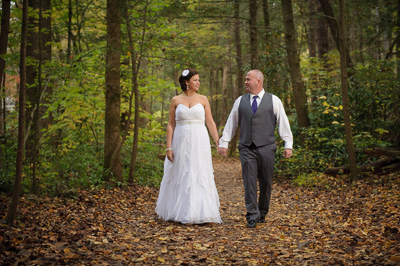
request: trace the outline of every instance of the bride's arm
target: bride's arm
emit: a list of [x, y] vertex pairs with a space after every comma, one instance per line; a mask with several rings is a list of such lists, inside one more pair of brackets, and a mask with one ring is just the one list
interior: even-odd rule
[[206, 96], [202, 96], [204, 97], [205, 118], [207, 126], [211, 135], [215, 142], [217, 147], [218, 147], [219, 138], [217, 128], [212, 116], [210, 105], [208, 100]]
[[171, 148], [172, 144], [172, 140], [175, 127], [176, 123], [175, 119], [176, 101], [175, 97], [173, 98], [172, 98], [170, 107], [169, 112], [169, 120], [166, 131], [167, 131], [166, 136], [166, 152], [167, 158], [171, 161], [173, 161], [174, 156], [173, 152]]

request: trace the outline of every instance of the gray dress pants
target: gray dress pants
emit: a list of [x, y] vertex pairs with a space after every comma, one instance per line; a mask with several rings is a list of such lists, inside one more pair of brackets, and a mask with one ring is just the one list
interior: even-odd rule
[[[253, 220], [257, 221], [262, 216], [266, 216], [269, 210], [273, 179], [275, 154], [277, 149], [276, 144], [273, 144], [257, 147], [253, 144], [250, 146], [246, 146], [239, 144], [239, 151], [242, 168], [242, 172], [245, 194], [245, 203], [247, 211], [246, 217], [247, 221]], [[258, 203], [257, 202], [257, 180], [259, 183], [259, 189], [260, 191]]]

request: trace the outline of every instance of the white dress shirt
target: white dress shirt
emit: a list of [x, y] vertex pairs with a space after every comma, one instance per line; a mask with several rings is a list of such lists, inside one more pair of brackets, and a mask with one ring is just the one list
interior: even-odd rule
[[[285, 143], [285, 148], [292, 149], [293, 143], [293, 138], [289, 122], [287, 117], [282, 103], [280, 99], [276, 96], [272, 94], [273, 110], [274, 114], [276, 118], [276, 122], [278, 126], [278, 132], [281, 138]], [[236, 99], [231, 112], [229, 116], [224, 129], [223, 134], [219, 141], [219, 147], [228, 148], [228, 145], [234, 136], [235, 133], [238, 126], [239, 116], [239, 106], [242, 96], [241, 96]], [[258, 98], [256, 99], [258, 107], [265, 93], [264, 89], [258, 94]], [[253, 101], [253, 96], [256, 96], [252, 94], [250, 96], [250, 107]]]

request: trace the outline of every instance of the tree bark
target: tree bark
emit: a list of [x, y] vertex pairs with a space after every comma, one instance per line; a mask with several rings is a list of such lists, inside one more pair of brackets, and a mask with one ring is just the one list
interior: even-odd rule
[[340, 55], [341, 75], [342, 99], [343, 107], [343, 112], [345, 128], [346, 138], [346, 145], [349, 158], [349, 163], [352, 181], [356, 180], [358, 176], [358, 171], [356, 163], [356, 157], [352, 134], [350, 114], [350, 108], [348, 90], [348, 78], [347, 65], [346, 43], [345, 23], [344, 12], [344, 0], [339, 0], [339, 19], [340, 23], [339, 32]]
[[26, 98], [27, 105], [26, 108], [26, 126], [27, 124], [26, 133], [26, 150], [25, 154], [29, 167], [29, 176], [32, 180], [32, 185], [31, 192], [36, 195], [37, 191], [36, 172], [38, 154], [39, 130], [39, 115], [38, 110], [40, 103], [40, 90], [38, 77], [40, 56], [39, 35], [40, 28], [38, 15], [40, 16], [40, 4], [40, 0], [29, 0], [29, 8], [35, 11], [36, 14], [28, 14], [28, 27], [27, 40], [26, 55], [32, 62], [26, 66], [26, 81], [27, 85]]
[[[40, 50], [40, 73], [44, 65], [52, 60], [52, 28], [51, 19], [52, 21], [51, 12], [51, 0], [41, 0], [40, 30], [39, 40]], [[49, 114], [48, 118], [42, 118], [46, 113], [48, 109], [47, 106], [50, 101], [51, 97], [53, 93], [52, 87], [48, 81], [49, 77], [44, 76], [44, 80], [40, 78], [40, 85], [39, 83], [40, 90], [43, 95], [39, 112], [40, 112], [40, 129], [48, 128], [49, 125], [53, 123], [53, 117], [51, 113]]]
[[[285, 35], [285, 41], [287, 54], [291, 80], [293, 89], [295, 106], [298, 118], [298, 124], [300, 128], [304, 128], [309, 127], [310, 123], [308, 115], [307, 103], [307, 99], [305, 91], [305, 87], [302, 80], [302, 76], [300, 68], [300, 60], [297, 47], [297, 43], [295, 35], [295, 30], [293, 18], [292, 4], [291, 0], [282, 0], [282, 10], [284, 23]], [[303, 142], [303, 136], [302, 139]]]
[[72, 0], [69, 0], [68, 5], [68, 25], [67, 23], [68, 31], [67, 49], [67, 62], [71, 64], [72, 62], [72, 46], [71, 48], [72, 40]]
[[318, 16], [317, 14], [316, 32], [316, 36], [317, 52], [318, 58], [325, 61], [324, 55], [328, 53], [330, 48], [329, 49], [328, 32], [329, 28], [328, 27], [327, 21], [324, 16], [322, 9], [321, 4], [318, 0], [317, 6]]
[[14, 220], [17, 212], [17, 209], [21, 187], [23, 166], [24, 146], [25, 122], [25, 115], [26, 81], [26, 54], [28, 14], [28, 0], [23, 0], [22, 15], [21, 45], [20, 48], [20, 81], [19, 104], [18, 127], [18, 141], [17, 148], [16, 167], [16, 171], [14, 184], [10, 207], [6, 219], [6, 223], [10, 226], [14, 224]]
[[[400, 1], [398, 1], [397, 4], [397, 36], [396, 47], [396, 51], [397, 69], [397, 76], [399, 80], [400, 78]], [[400, 118], [397, 119], [400, 120]]]
[[[235, 99], [242, 95], [243, 91], [243, 78], [244, 74], [243, 67], [242, 52], [240, 32], [240, 0], [235, 0], [234, 5], [234, 16], [235, 20], [234, 27], [235, 40], [236, 60], [236, 82]], [[237, 149], [237, 145], [239, 137], [238, 130], [235, 135], [230, 144], [229, 156], [233, 156]], [[264, 0], [265, 3], [268, 0]]]
[[263, 0], [263, 15], [264, 19], [265, 35], [265, 39], [268, 43], [269, 37], [270, 19], [269, 8], [268, 0]]
[[252, 69], [257, 69], [259, 68], [258, 47], [258, 43], [257, 16], [257, 0], [249, 0], [249, 8], [250, 16], [249, 21], [250, 41], [250, 52], [251, 60], [250, 64]]
[[2, 56], [6, 54], [7, 53], [8, 41], [9, 28], [10, 22], [9, 23], [10, 17], [10, 0], [3, 0], [2, 3], [2, 13], [1, 22], [0, 43], [0, 89], [2, 87], [5, 68], [5, 61]]
[[119, 181], [123, 181], [122, 172], [121, 153], [114, 148], [119, 147], [121, 141], [120, 134], [120, 100], [121, 95], [120, 78], [120, 60], [121, 38], [121, 16], [120, 12], [121, 0], [107, 0], [107, 43], [106, 60], [105, 83], [105, 96], [106, 100], [105, 115], [105, 134], [104, 157], [104, 170], [110, 170], [110, 174], [106, 174], [106, 180], [109, 180], [113, 176]]
[[[226, 121], [227, 117], [228, 107], [227, 109], [228, 93], [228, 89], [229, 71], [230, 73], [229, 68], [230, 63], [229, 60], [229, 54], [228, 57], [225, 59], [224, 64], [222, 70], [222, 86], [221, 109], [221, 121]], [[230, 48], [228, 44], [227, 50], [228, 48], [228, 54]]]
[[[128, 182], [132, 184], [134, 181], [136, 166], [138, 150], [140, 121], [140, 96], [138, 80], [138, 75], [140, 67], [141, 57], [143, 50], [144, 41], [146, 29], [147, 5], [146, 5], [143, 24], [141, 41], [140, 52], [139, 56], [134, 49], [134, 44], [132, 36], [132, 32], [130, 22], [128, 11], [126, 13], [127, 29], [131, 55], [132, 74], [132, 78], [133, 94], [135, 98], [135, 105], [134, 128], [134, 132], [132, 148], [132, 153], [128, 178]], [[128, 10], [129, 2], [127, 0], [126, 5]]]
[[[1, 32], [0, 30], [0, 135], [5, 137], [6, 133], [5, 119], [6, 109], [5, 99], [6, 95], [5, 90], [5, 86], [3, 86], [3, 82], [5, 79], [5, 61], [2, 56], [6, 54], [8, 45], [8, 39], [10, 20], [10, 6], [11, 0], [3, 0], [2, 3]], [[0, 168], [2, 168], [2, 164], [3, 152], [1, 142], [0, 144]]]
[[329, 2], [329, 0], [319, 0], [322, 8], [322, 10], [328, 23], [330, 30], [334, 40], [335, 40], [336, 46], [340, 53], [340, 49], [344, 49], [343, 51], [345, 52], [347, 68], [351, 68], [352, 64], [352, 62], [348, 48], [346, 44], [343, 48], [340, 43], [339, 31], [339, 27], [337, 22], [332, 8]]
[[308, 11], [309, 9], [308, 16], [308, 40], [307, 38], [308, 43], [309, 55], [311, 57], [316, 57], [317, 53], [316, 48], [316, 32], [315, 25], [317, 25], [316, 20], [316, 6], [315, 1], [317, 0], [308, 0]]

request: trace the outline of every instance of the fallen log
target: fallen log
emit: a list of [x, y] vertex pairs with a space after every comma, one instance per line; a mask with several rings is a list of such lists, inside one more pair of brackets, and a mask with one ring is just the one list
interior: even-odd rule
[[[377, 158], [381, 158], [374, 162], [363, 165], [358, 167], [358, 170], [362, 173], [370, 172], [374, 174], [384, 174], [399, 171], [400, 153], [400, 149], [386, 148], [377, 148], [372, 150], [363, 150], [368, 155]], [[350, 167], [333, 167], [332, 168], [328, 168], [323, 172], [329, 175], [346, 174], [350, 174]]]
[[[366, 172], [379, 173], [382, 168], [387, 166], [397, 161], [396, 159], [392, 158], [383, 158], [374, 162], [360, 166], [358, 168], [360, 172]], [[350, 168], [348, 167], [333, 167], [331, 168], [327, 168], [324, 173], [329, 175], [344, 174], [349, 174], [350, 172]]]
[[372, 157], [380, 157], [384, 156], [389, 157], [400, 157], [400, 151], [399, 149], [387, 148], [375, 148], [377, 149], [369, 150], [364, 150], [364, 152], [368, 155]]

